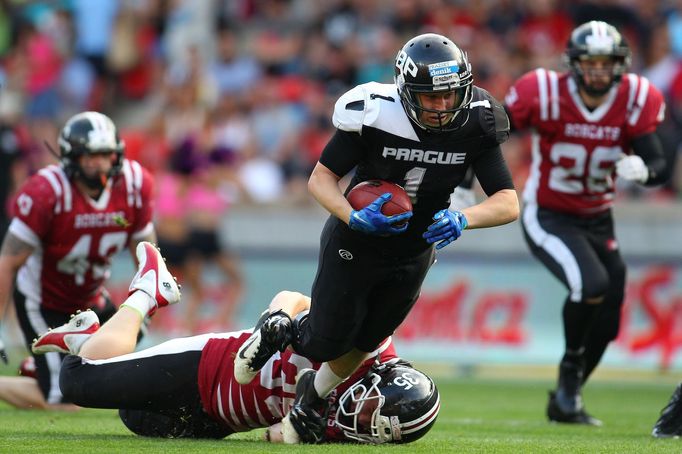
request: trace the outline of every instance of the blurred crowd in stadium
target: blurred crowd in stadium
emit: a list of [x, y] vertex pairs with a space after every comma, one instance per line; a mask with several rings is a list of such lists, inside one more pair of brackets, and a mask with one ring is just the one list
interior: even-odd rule
[[[44, 145], [45, 140], [55, 148], [58, 128], [68, 116], [85, 109], [106, 112], [119, 126], [127, 146], [127, 156], [136, 159], [157, 175], [158, 192], [174, 202], [159, 204], [160, 235], [177, 236], [184, 229], [180, 217], [211, 227], [231, 203], [308, 203], [306, 180], [333, 130], [330, 117], [335, 99], [351, 86], [372, 80], [392, 82], [395, 53], [407, 37], [429, 31], [445, 34], [468, 52], [476, 83], [501, 100], [514, 79], [536, 66], [561, 69], [561, 57], [569, 33], [575, 25], [591, 19], [607, 20], [623, 31], [634, 51], [633, 72], [643, 74], [666, 94], [669, 114], [662, 132], [668, 154], [675, 156], [682, 131], [682, 2], [678, 0], [609, 0], [562, 2], [555, 0], [329, 0], [96, 0], [49, 0], [38, 1], [0, 0], [0, 200], [8, 200], [12, 191], [27, 175], [55, 159]], [[504, 147], [518, 190], [524, 185], [529, 159], [529, 148], [523, 138], [513, 138]], [[626, 187], [625, 196], [673, 199], [682, 195], [682, 172], [677, 171], [668, 186], [651, 192]]]

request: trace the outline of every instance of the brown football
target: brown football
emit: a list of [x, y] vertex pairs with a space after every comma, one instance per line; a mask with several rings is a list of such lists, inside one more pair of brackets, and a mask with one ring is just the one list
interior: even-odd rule
[[382, 213], [388, 216], [400, 214], [412, 210], [412, 204], [410, 198], [404, 189], [400, 185], [383, 180], [369, 180], [357, 184], [347, 195], [347, 199], [352, 207], [356, 210], [362, 209], [370, 204], [380, 196], [385, 193], [392, 193], [392, 198], [382, 206]]

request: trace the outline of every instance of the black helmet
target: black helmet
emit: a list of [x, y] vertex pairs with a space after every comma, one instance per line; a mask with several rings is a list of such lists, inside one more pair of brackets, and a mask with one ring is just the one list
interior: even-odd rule
[[[619, 83], [631, 63], [631, 52], [625, 40], [615, 27], [603, 21], [591, 21], [581, 25], [574, 29], [570, 36], [564, 56], [565, 61], [569, 67], [572, 75], [578, 85], [584, 89], [588, 94], [595, 96], [601, 96], [609, 91], [613, 85]], [[611, 82], [605, 87], [598, 88], [590, 86], [585, 83], [583, 72], [578, 61], [594, 56], [604, 56], [611, 57], [613, 61], [612, 76]]]
[[336, 423], [347, 438], [366, 443], [408, 443], [419, 439], [429, 431], [435, 422], [440, 408], [439, 394], [435, 384], [428, 376], [410, 366], [407, 362], [397, 359], [386, 363], [373, 366], [365, 377], [348, 388], [339, 399]]
[[84, 154], [90, 154], [112, 152], [116, 153], [114, 164], [107, 178], [120, 173], [123, 161], [124, 143], [119, 137], [116, 127], [111, 119], [105, 115], [97, 112], [87, 111], [78, 114], [70, 118], [62, 129], [59, 136], [58, 141], [60, 152], [60, 160], [68, 178], [77, 177], [91, 187], [95, 188], [102, 187], [101, 178], [89, 178], [84, 175], [77, 159]]
[[[473, 95], [472, 87], [473, 79], [469, 62], [465, 53], [449, 39], [441, 35], [429, 33], [420, 35], [408, 41], [398, 53], [395, 62], [395, 81], [405, 112], [416, 124], [425, 129], [437, 131], [449, 131], [457, 129], [465, 123], [468, 116], [457, 122], [453, 121], [462, 109], [468, 109]], [[416, 93], [435, 93], [454, 90], [456, 97], [455, 106], [451, 109], [440, 111], [422, 108]], [[445, 124], [441, 121], [439, 128], [426, 124], [419, 118], [423, 111], [430, 112], [452, 114]]]

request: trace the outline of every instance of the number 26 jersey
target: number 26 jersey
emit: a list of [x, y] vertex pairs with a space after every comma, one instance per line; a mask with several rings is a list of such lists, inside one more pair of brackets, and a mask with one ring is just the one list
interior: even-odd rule
[[524, 203], [581, 216], [593, 216], [608, 210], [613, 205], [614, 193], [615, 163], [625, 154], [631, 154], [631, 143], [634, 138], [654, 132], [664, 117], [665, 104], [661, 92], [645, 78], [631, 73], [625, 74], [619, 84], [614, 86], [598, 108], [590, 111], [581, 100], [576, 83], [569, 73], [559, 73], [543, 69], [538, 69], [522, 76], [511, 88], [505, 99], [511, 122], [516, 129], [533, 128], [532, 143], [532, 165], [523, 195]]

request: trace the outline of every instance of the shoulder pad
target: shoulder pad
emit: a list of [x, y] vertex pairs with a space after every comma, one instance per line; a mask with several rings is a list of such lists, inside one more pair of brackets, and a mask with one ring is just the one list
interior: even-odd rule
[[70, 186], [64, 187], [64, 180], [68, 186], [66, 178], [54, 170], [59, 168], [55, 165], [44, 167], [37, 173], [28, 178], [22, 185], [17, 194], [12, 205], [12, 216], [19, 219], [35, 231], [48, 227], [52, 214], [64, 211], [70, 211], [72, 202]]
[[61, 167], [57, 165], [49, 165], [42, 168], [27, 181], [24, 185], [24, 191], [42, 199], [41, 203], [59, 205], [60, 201], [64, 200], [66, 206], [63, 208], [70, 210], [72, 198], [72, 190], [71, 183]]
[[472, 111], [471, 114], [473, 118], [478, 119], [484, 138], [484, 146], [490, 147], [505, 142], [509, 136], [510, 126], [509, 119], [501, 103], [497, 100], [487, 91], [479, 87], [474, 87], [474, 97], [469, 107]]
[[395, 84], [383, 84], [372, 82], [357, 86], [340, 97], [336, 103], [332, 120], [335, 127], [341, 130], [361, 133], [364, 126], [370, 127], [411, 140], [420, 141], [410, 120], [404, 110]]
[[627, 82], [628, 99], [627, 108], [628, 113], [627, 122], [630, 127], [634, 127], [640, 134], [640, 129], [654, 128], [665, 119], [665, 101], [661, 92], [645, 77], [629, 73], [622, 78]]
[[358, 85], [341, 96], [336, 102], [332, 119], [334, 126], [339, 129], [346, 131], [360, 132], [364, 125], [370, 125], [374, 123], [379, 115], [381, 108], [381, 101], [389, 99], [400, 104], [400, 100], [395, 90], [394, 85], [381, 84], [374, 82], [364, 84]]

